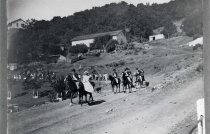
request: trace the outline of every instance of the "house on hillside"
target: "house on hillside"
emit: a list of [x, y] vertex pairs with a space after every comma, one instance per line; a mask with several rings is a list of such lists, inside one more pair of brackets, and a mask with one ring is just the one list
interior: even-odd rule
[[157, 35], [153, 35], [149, 36], [149, 41], [152, 41], [161, 39], [165, 39], [165, 36], [162, 34], [155, 34]]
[[196, 46], [198, 44], [203, 45], [203, 37], [200, 37], [186, 44], [189, 46]]
[[86, 35], [80, 36], [78, 36], [72, 39], [72, 46], [76, 46], [78, 44], [84, 44], [88, 47], [90, 47], [90, 44], [94, 42], [95, 38], [100, 37], [102, 37], [108, 35], [112, 36], [112, 39], [116, 40], [120, 43], [127, 43], [127, 41], [126, 37], [123, 32], [122, 30], [117, 30], [119, 31], [113, 31], [101, 33], [93, 34]]
[[20, 29], [24, 28], [27, 24], [27, 22], [21, 19], [18, 19], [13, 21], [9, 23], [8, 24], [8, 29]]

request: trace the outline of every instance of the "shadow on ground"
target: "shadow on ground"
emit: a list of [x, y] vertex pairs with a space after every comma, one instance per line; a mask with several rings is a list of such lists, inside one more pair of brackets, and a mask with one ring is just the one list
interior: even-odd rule
[[98, 100], [96, 101], [95, 101], [91, 103], [88, 104], [89, 106], [98, 105], [107, 101], [103, 100]]

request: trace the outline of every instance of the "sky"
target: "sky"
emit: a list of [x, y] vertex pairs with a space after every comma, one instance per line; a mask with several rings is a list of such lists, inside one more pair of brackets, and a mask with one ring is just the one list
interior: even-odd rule
[[[71, 15], [75, 13], [75, 12], [82, 11], [86, 9], [90, 9], [93, 7], [103, 6], [103, 5], [115, 2], [117, 3], [123, 1], [121, 0], [7, 0], [7, 16], [8, 22], [21, 18], [25, 20], [33, 18], [37, 20], [42, 20], [42, 19], [46, 20], [50, 20], [55, 16], [60, 16], [62, 17]], [[165, 3], [171, 1], [169, 0], [123, 0], [129, 4], [132, 4], [136, 6], [139, 3], [144, 3], [144, 4], [148, 3], [152, 4], [153, 3]]]

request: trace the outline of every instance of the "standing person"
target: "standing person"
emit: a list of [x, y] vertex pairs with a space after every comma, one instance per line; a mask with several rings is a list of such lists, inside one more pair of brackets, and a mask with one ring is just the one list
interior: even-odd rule
[[118, 83], [118, 72], [117, 74], [116, 69], [113, 69], [113, 76], [115, 79], [116, 83]]
[[94, 89], [90, 81], [91, 77], [88, 72], [89, 71], [85, 71], [83, 77], [82, 81], [84, 85], [85, 91], [90, 92], [88, 93], [93, 93], [94, 91]]

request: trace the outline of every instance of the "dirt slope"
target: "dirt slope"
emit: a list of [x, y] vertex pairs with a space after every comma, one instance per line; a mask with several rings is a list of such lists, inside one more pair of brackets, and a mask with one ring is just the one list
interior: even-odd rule
[[[111, 133], [115, 134], [120, 133], [129, 133], [133, 134], [141, 132], [147, 134], [152, 134], [155, 132], [158, 134], [162, 134], [169, 133], [175, 125], [183, 121], [187, 115], [188, 117], [195, 112], [195, 103], [198, 98], [202, 97], [202, 92], [203, 86], [202, 79], [200, 78], [187, 83], [188, 86], [181, 87], [178, 89], [172, 89], [168, 91], [162, 92], [157, 91], [152, 93], [150, 90], [143, 89], [133, 93], [129, 94], [122, 94], [113, 95], [110, 90], [100, 95], [95, 95], [95, 100], [102, 103], [97, 105], [91, 106], [85, 106], [81, 107], [77, 105], [70, 107], [67, 101], [61, 103], [44, 105], [24, 111], [20, 113], [15, 113], [11, 116], [10, 120], [13, 122], [10, 127], [10, 132], [13, 133], [47, 133], [51, 134], [64, 133], [82, 133], [89, 134], [98, 133], [96, 134], [105, 133]], [[102, 100], [106, 102], [100, 101]]]
[[[132, 50], [109, 54], [105, 54], [98, 58], [92, 58], [81, 61], [73, 65], [77, 67], [82, 64], [84, 66], [90, 66], [94, 63], [96, 64], [95, 69], [104, 72], [109, 72], [115, 67], [120, 73], [125, 67], [129, 67], [133, 70], [137, 67], [141, 67], [145, 69], [146, 80], [150, 82], [150, 86], [146, 88], [137, 89], [136, 92], [130, 93], [123, 93], [113, 94], [109, 84], [103, 84], [102, 94], [94, 93], [94, 104], [90, 106], [86, 104], [83, 106], [78, 105], [78, 98], [73, 101], [77, 104], [69, 107], [69, 99], [62, 102], [45, 104], [20, 111], [20, 112], [8, 114], [9, 129], [8, 129], [11, 134], [62, 134], [140, 134], [138, 133], [147, 134], [184, 134], [188, 132], [192, 126], [196, 118], [196, 100], [203, 97], [202, 63], [202, 55], [200, 52], [186, 51], [180, 48], [174, 47], [170, 47], [170, 42], [163, 41], [164, 43], [169, 45], [153, 46], [152, 49], [146, 50], [142, 50], [136, 54]], [[68, 72], [70, 67], [63, 68], [67, 65], [65, 65], [60, 68], [55, 68], [61, 72]], [[125, 65], [118, 65], [117, 67], [109, 66], [114, 63], [118, 63], [122, 59]], [[182, 42], [181, 38], [178, 42]], [[142, 51], [146, 51], [145, 55]]]

